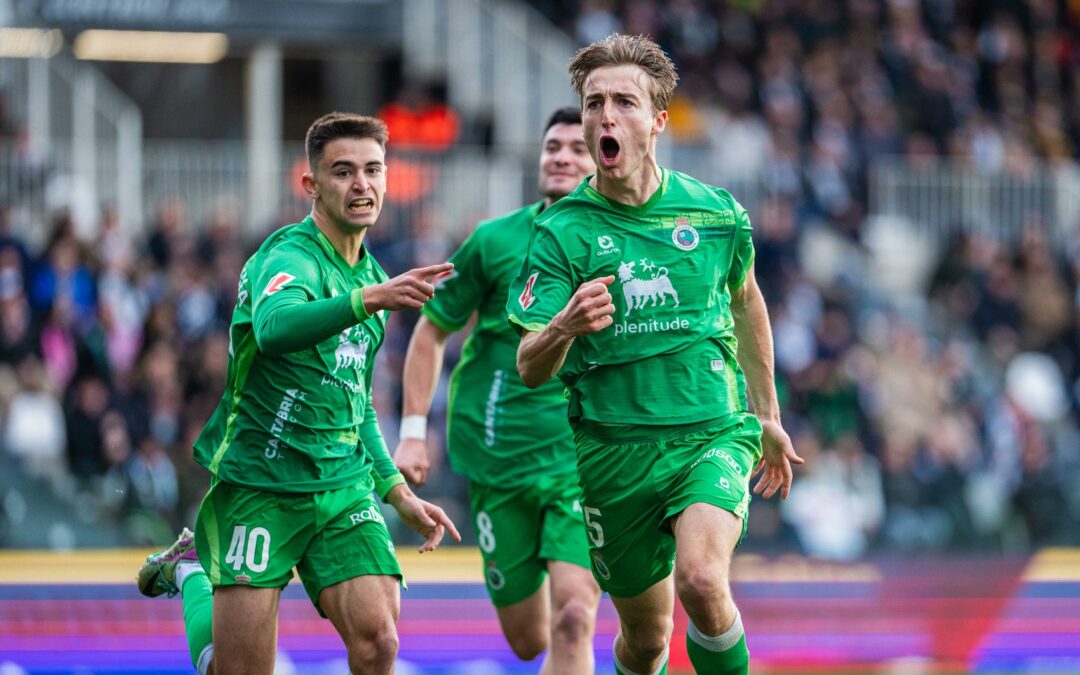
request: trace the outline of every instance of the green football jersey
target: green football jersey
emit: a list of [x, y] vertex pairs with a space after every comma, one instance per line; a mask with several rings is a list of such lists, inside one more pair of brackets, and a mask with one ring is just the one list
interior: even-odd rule
[[754, 258], [750, 221], [745, 210], [726, 191], [702, 183], [680, 172], [662, 170], [661, 185], [645, 204], [633, 207], [609, 199], [584, 183], [537, 218], [534, 239], [507, 302], [509, 320], [524, 330], [540, 331], [563, 309], [582, 282], [610, 275], [616, 278], [609, 288], [615, 308], [612, 325], [599, 332], [575, 338], [559, 376], [570, 390], [569, 417], [616, 425], [680, 425], [709, 420], [746, 410], [744, 377], [736, 361], [737, 344], [730, 307], [730, 289], [741, 286]]
[[[353, 290], [388, 279], [386, 274], [365, 248], [355, 267], [345, 261], [310, 217], [273, 233], [243, 267], [231, 326], [226, 390], [218, 406], [195, 443], [195, 459], [222, 481], [254, 489], [284, 492], [319, 492], [354, 485], [373, 486], [373, 480], [397, 474], [382, 438], [371, 400], [371, 383], [375, 354], [384, 339], [386, 318], [383, 311], [359, 323], [350, 301]], [[321, 337], [304, 338], [313, 332]]]
[[542, 201], [493, 220], [482, 222], [449, 260], [456, 265], [452, 276], [442, 281], [433, 299], [424, 305], [422, 312], [436, 325], [448, 331], [460, 330], [475, 310], [478, 315], [476, 326], [464, 346], [460, 360], [451, 377], [448, 440], [448, 449], [452, 469], [478, 483], [514, 488], [544, 475], [573, 471], [575, 462], [572, 434], [567, 421], [567, 402], [563, 386], [555, 380], [531, 391], [522, 383], [515, 364], [519, 336], [506, 321], [506, 302], [510, 285], [519, 269], [533, 231], [533, 222], [543, 205]]

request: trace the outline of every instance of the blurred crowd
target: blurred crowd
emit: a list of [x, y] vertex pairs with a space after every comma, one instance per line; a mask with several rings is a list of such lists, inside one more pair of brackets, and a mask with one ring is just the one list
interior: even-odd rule
[[[887, 293], [874, 281], [881, 269], [867, 245], [868, 165], [879, 155], [902, 155], [915, 167], [951, 161], [985, 172], [1025, 172], [1034, 162], [1071, 162], [1080, 143], [1080, 5], [1053, 0], [989, 3], [960, 0], [782, 0], [711, 3], [692, 0], [566, 0], [534, 3], [583, 44], [615, 31], [652, 34], [674, 56], [682, 80], [671, 108], [672, 166], [721, 184], [730, 175], [762, 186], [751, 208], [757, 247], [757, 274], [771, 309], [784, 421], [806, 462], [786, 503], [753, 501], [747, 546], [845, 560], [879, 552], [1020, 551], [1047, 544], [1080, 544], [1080, 232], [1062, 241], [1035, 212], [1015, 242], [980, 236], [976, 222], [942, 248], [911, 246], [907, 255], [928, 257], [912, 293]], [[0, 468], [15, 467], [58, 499], [119, 526], [127, 543], [167, 542], [177, 526], [190, 523], [209, 476], [191, 461], [191, 443], [222, 393], [226, 372], [227, 333], [240, 265], [259, 242], [233, 203], [223, 199], [204, 222], [193, 222], [183, 201], [166, 199], [144, 234], [132, 235], [106, 214], [98, 234], [88, 240], [59, 215], [42, 250], [29, 250], [0, 215]], [[446, 256], [452, 243], [436, 229], [437, 213], [420, 224], [401, 222], [390, 201], [387, 216], [400, 222], [371, 233], [371, 249], [391, 274]], [[415, 314], [395, 314], [377, 368], [375, 404], [391, 449], [396, 441], [402, 360]], [[467, 520], [463, 486], [437, 458], [440, 470], [425, 491], [461, 522]], [[441, 457], [443, 392], [433, 408], [432, 449]], [[303, 217], [302, 211], [283, 215], [281, 224]]]

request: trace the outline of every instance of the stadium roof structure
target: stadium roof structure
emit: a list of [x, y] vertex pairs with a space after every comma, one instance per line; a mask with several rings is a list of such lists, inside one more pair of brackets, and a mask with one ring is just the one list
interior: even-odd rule
[[382, 45], [399, 44], [401, 39], [403, 17], [402, 4], [393, 0], [155, 0], [151, 2], [131, 2], [127, 0], [24, 0], [6, 3], [0, 0], [0, 14], [6, 14], [8, 26], [58, 28], [68, 33], [97, 28], [146, 31], [221, 32], [234, 39], [273, 39], [285, 44], [317, 41], [322, 44], [361, 40]]

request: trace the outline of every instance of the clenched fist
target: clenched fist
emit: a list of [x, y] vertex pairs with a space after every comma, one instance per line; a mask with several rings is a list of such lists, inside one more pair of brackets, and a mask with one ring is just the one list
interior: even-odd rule
[[610, 275], [585, 282], [580, 286], [562, 311], [554, 317], [552, 323], [558, 326], [559, 331], [569, 335], [576, 336], [594, 333], [612, 325], [615, 309], [608, 287], [615, 279]]

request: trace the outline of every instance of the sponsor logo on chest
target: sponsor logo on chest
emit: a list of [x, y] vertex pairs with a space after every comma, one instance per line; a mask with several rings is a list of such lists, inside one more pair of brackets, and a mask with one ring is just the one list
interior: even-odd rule
[[689, 319], [677, 317], [660, 320], [648, 316], [652, 309], [661, 306], [679, 307], [680, 303], [679, 293], [672, 282], [666, 266], [658, 266], [645, 257], [635, 261], [622, 261], [618, 269], [617, 275], [625, 305], [623, 320], [614, 322], [614, 333], [616, 337], [632, 335], [668, 332], [690, 329]]

